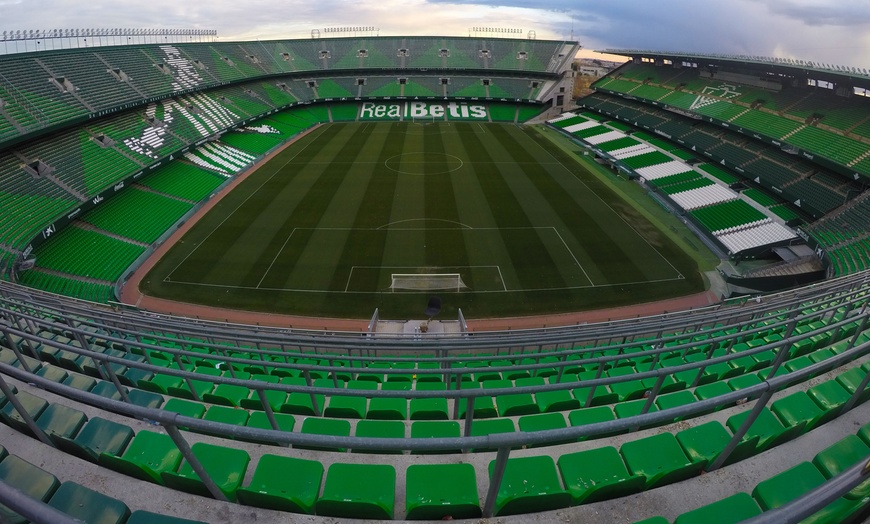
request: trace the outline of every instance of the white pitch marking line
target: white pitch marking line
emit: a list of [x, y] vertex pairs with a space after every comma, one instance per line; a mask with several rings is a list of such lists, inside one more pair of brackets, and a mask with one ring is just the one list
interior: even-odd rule
[[495, 266], [499, 274], [500, 280], [501, 280], [503, 285], [504, 291], [508, 291], [507, 286], [506, 288], [506, 283], [500, 268], [500, 265]]
[[296, 230], [295, 227], [288, 236], [282, 246], [276, 254], [266, 271], [258, 283], [256, 287], [258, 290], [270, 271], [274, 264], [277, 260]]
[[566, 171], [574, 177], [579, 182], [584, 186], [607, 207], [641, 238], [649, 247], [677, 273], [679, 279], [685, 278], [679, 270], [657, 249], [627, 221], [619, 214], [602, 198], [594, 191], [570, 169], [553, 156], [549, 151], [536, 141], [532, 140], [535, 144], [549, 156]]
[[295, 154], [268, 178], [254, 191], [229, 214], [222, 220], [220, 224], [216, 227], [169, 273], [166, 278], [169, 279], [180, 266], [184, 264], [189, 257], [202, 245], [209, 239], [212, 234], [216, 231], [231, 217], [237, 212], [240, 207], [256, 194], [273, 178], [309, 146], [316, 141], [325, 131], [328, 126], [322, 126], [321, 131], [312, 141], [307, 144]]
[[345, 289], [346, 294], [349, 290], [349, 286], [351, 282], [354, 269], [356, 268], [356, 266], [352, 266], [350, 271], [349, 274]]
[[581, 270], [589, 282], [592, 287], [596, 287], [594, 283], [591, 279], [586, 271], [573, 252], [569, 247], [560, 233], [555, 227], [550, 227], [556, 234], [577, 265]]

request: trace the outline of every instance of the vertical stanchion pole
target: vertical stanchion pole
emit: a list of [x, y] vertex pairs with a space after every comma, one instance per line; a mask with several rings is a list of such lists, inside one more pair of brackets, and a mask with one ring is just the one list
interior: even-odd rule
[[190, 446], [180, 433], [176, 426], [172, 424], [165, 424], [164, 427], [178, 448], [182, 455], [203, 483], [214, 499], [222, 501], [228, 502], [228, 499], [215, 483], [212, 478], [208, 475], [199, 459], [194, 454]]
[[506, 463], [510, 453], [510, 447], [500, 447], [498, 451], [486, 497], [483, 510], [483, 518], [491, 518], [493, 515], [495, 503], [506, 468]]

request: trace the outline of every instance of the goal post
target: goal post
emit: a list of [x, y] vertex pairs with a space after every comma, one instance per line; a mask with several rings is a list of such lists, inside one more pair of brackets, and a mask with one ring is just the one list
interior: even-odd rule
[[443, 121], [443, 116], [440, 120], [433, 116], [413, 116], [412, 119], [412, 123], [419, 124], [428, 124], [435, 123], [439, 121]]
[[400, 291], [404, 290], [411, 291], [460, 291], [467, 288], [461, 277], [461, 273], [420, 274], [392, 273], [391, 278], [390, 291]]

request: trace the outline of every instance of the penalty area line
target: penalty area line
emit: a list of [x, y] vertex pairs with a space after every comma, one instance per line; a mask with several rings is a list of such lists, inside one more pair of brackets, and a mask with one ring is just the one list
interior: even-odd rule
[[586, 271], [573, 252], [567, 244], [564, 239], [560, 233], [555, 227], [550, 227], [556, 234], [577, 265], [583, 273], [586, 278], [589, 282], [592, 287], [596, 287], [594, 283]]
[[277, 260], [283, 251], [296, 230], [296, 228], [294, 228], [281, 247], [275, 256], [267, 269], [258, 283], [256, 287], [258, 290], [263, 282]]

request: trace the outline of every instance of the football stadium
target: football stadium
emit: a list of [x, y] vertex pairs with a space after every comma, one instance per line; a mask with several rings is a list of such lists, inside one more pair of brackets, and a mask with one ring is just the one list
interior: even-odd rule
[[[313, 31], [310, 38], [222, 41], [209, 31], [98, 32], [84, 36], [113, 43], [0, 54], [0, 522], [127, 523], [339, 522], [365, 520], [460, 520], [661, 523], [862, 522], [870, 513], [870, 309], [870, 74], [862, 69], [782, 58], [624, 49], [603, 50], [626, 61], [575, 95], [577, 41], [498, 34], [458, 36], [327, 36]], [[32, 33], [3, 33], [4, 41], [35, 39]]]

